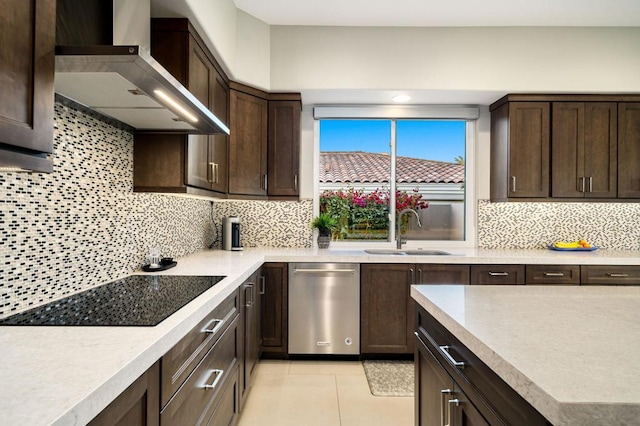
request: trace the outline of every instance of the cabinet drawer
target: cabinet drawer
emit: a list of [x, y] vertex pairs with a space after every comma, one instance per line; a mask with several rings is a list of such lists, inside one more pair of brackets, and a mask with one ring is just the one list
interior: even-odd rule
[[223, 396], [223, 391], [229, 379], [237, 369], [238, 363], [237, 349], [238, 329], [238, 317], [236, 317], [215, 345], [208, 352], [179, 390], [161, 412], [160, 418], [161, 426], [176, 426], [198, 424], [204, 424], [211, 416], [217, 404]]
[[207, 424], [209, 426], [227, 426], [236, 424], [239, 413], [239, 368], [235, 368], [226, 383], [212, 416]]
[[524, 265], [471, 265], [471, 285], [504, 285], [525, 284], [525, 269]]
[[239, 294], [237, 290], [211, 312], [208, 316], [195, 327], [179, 342], [161, 358], [161, 406], [164, 407], [207, 352], [217, 341], [238, 314], [239, 310]]
[[526, 284], [553, 284], [576, 285], [580, 284], [580, 269], [579, 265], [526, 265]]
[[627, 265], [623, 266], [607, 265], [583, 265], [581, 268], [581, 283], [588, 285], [640, 285], [640, 266], [631, 266]]

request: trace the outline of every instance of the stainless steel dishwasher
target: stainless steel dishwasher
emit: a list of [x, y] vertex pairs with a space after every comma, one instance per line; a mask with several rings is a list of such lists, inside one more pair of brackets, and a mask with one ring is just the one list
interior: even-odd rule
[[346, 355], [359, 354], [360, 344], [360, 273], [359, 264], [345, 263], [289, 263], [288, 310], [289, 354], [321, 354]]

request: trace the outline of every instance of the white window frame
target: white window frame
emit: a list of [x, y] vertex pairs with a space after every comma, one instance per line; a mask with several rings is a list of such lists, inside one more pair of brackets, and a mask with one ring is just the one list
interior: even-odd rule
[[[314, 106], [314, 128], [313, 175], [314, 181], [313, 212], [316, 217], [319, 213], [319, 190], [320, 119], [380, 119], [391, 120], [391, 152], [394, 160], [391, 166], [391, 179], [394, 183], [396, 176], [395, 169], [395, 128], [396, 120], [409, 119], [436, 120], [449, 120], [466, 121], [465, 172], [465, 239], [460, 241], [442, 240], [410, 240], [402, 247], [407, 248], [469, 248], [475, 246], [476, 238], [476, 172], [475, 167], [477, 131], [477, 122], [479, 118], [479, 107], [466, 105], [433, 105], [383, 106]], [[390, 241], [333, 241], [331, 246], [338, 249], [355, 248], [394, 248], [396, 244], [396, 232], [395, 213], [390, 213], [390, 232]], [[390, 206], [395, 205], [395, 193], [391, 191]]]

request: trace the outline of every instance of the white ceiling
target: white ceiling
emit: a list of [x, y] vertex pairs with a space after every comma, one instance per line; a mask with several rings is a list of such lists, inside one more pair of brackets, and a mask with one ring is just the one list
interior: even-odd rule
[[234, 0], [237, 8], [271, 25], [371, 26], [640, 26], [640, 0], [437, 0], [238, 0]]

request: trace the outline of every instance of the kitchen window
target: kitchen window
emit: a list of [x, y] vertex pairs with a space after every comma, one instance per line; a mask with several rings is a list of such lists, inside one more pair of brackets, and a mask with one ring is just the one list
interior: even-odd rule
[[[411, 107], [406, 109], [377, 107], [315, 107], [314, 112], [317, 123], [317, 171], [315, 204], [316, 212], [328, 213], [337, 220], [340, 228], [333, 232], [333, 240], [340, 243], [388, 243], [395, 240], [397, 214], [408, 207], [418, 212], [422, 224], [420, 228], [412, 215], [403, 215], [401, 226], [402, 238], [410, 241], [409, 245], [430, 245], [445, 242], [449, 245], [464, 245], [472, 239], [473, 211], [473, 189], [467, 182], [467, 176], [472, 175], [473, 145], [477, 107]], [[393, 115], [383, 117], [385, 111]]]

